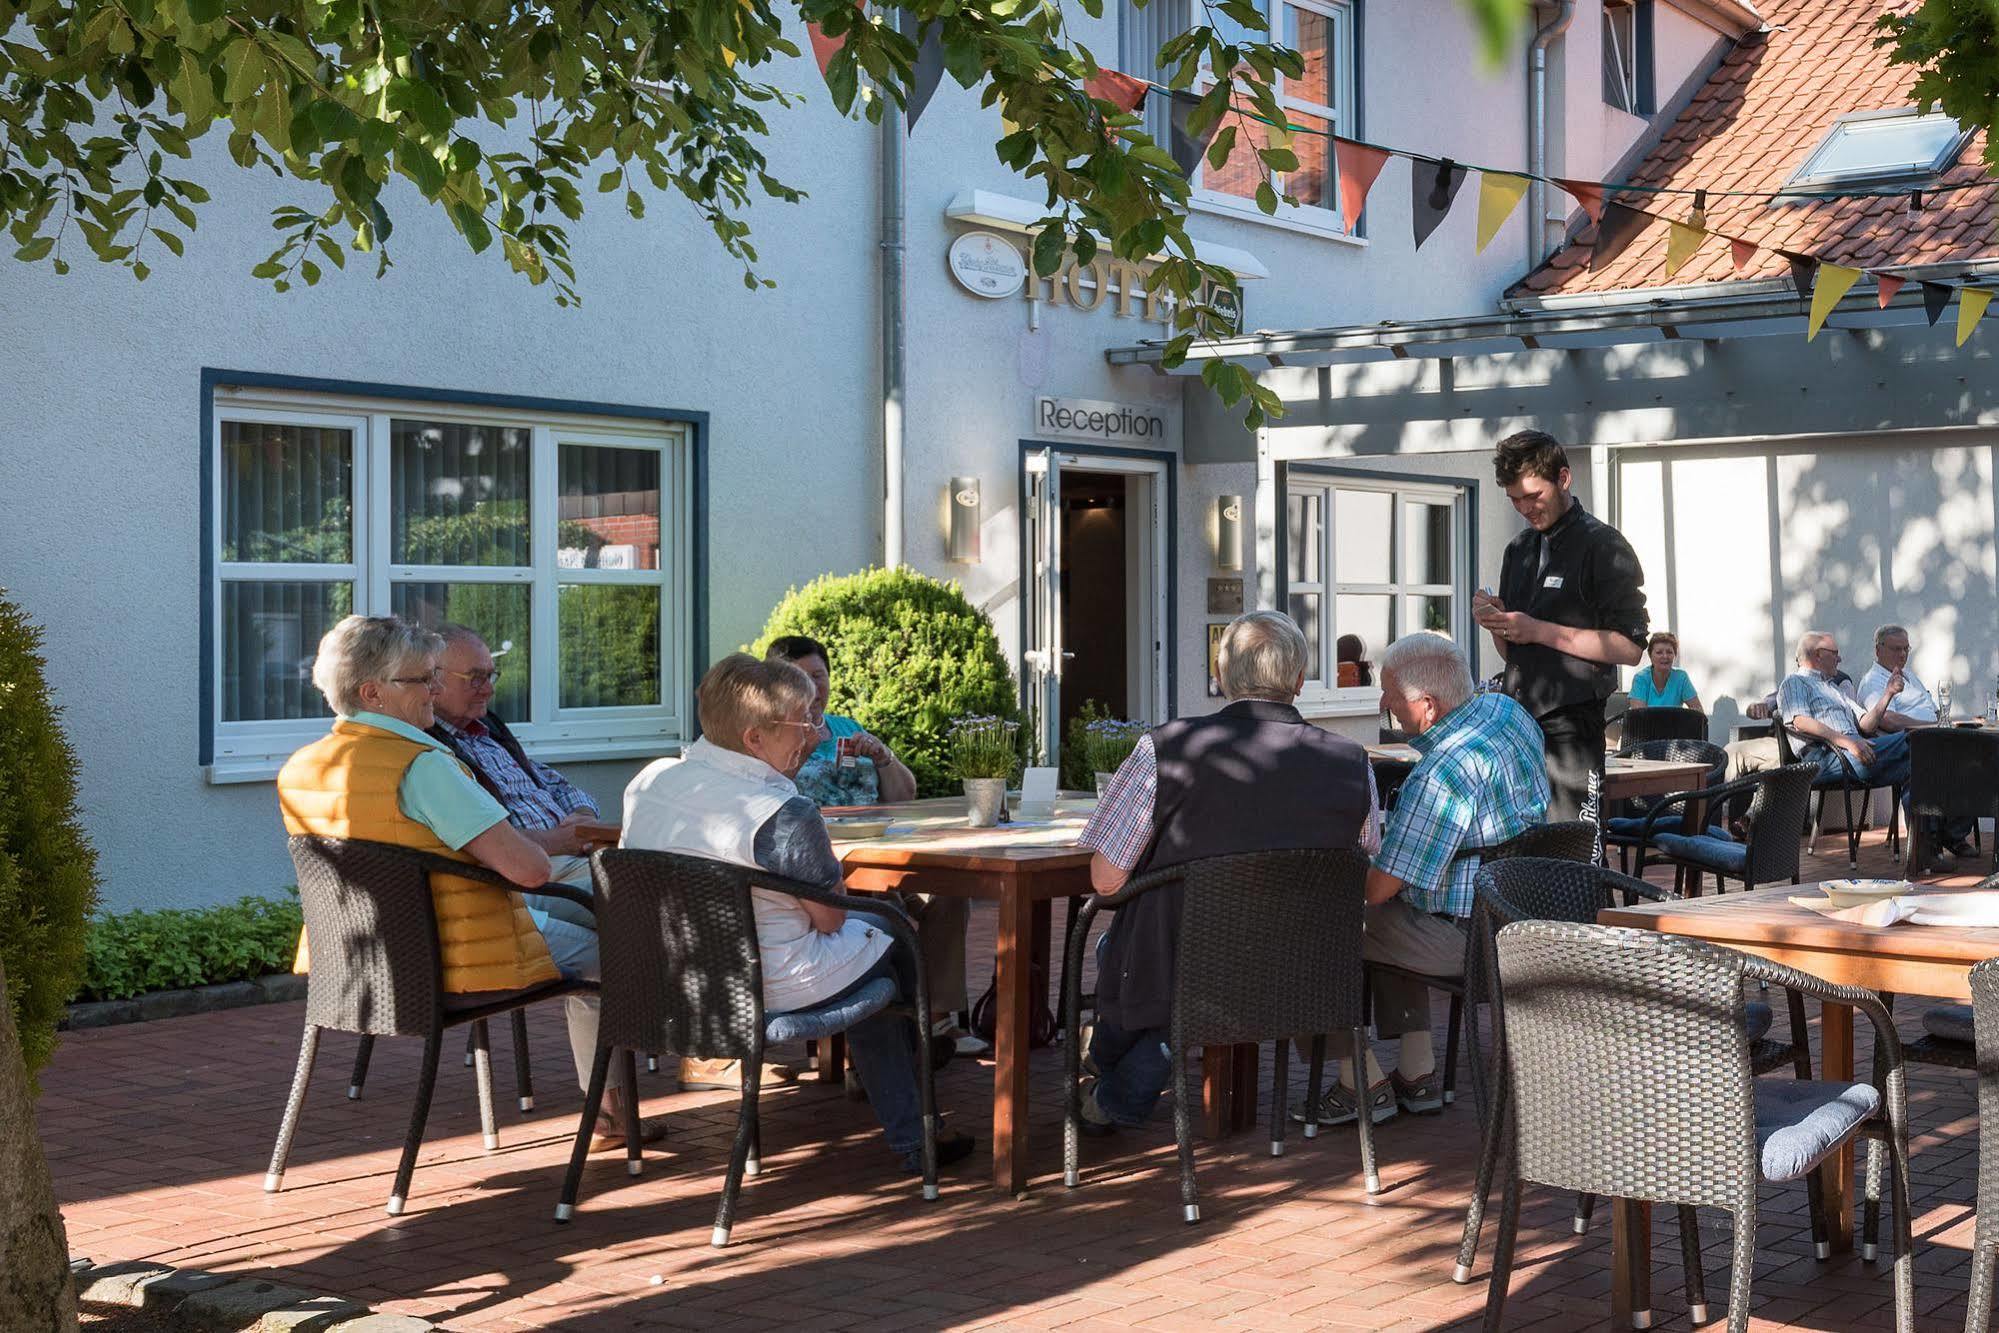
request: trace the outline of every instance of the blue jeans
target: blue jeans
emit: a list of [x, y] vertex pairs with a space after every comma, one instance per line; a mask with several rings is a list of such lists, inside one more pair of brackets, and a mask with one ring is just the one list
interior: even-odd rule
[[[1167, 1028], [1154, 1028], [1130, 1032], [1106, 1021], [1099, 1015], [1093, 1027], [1089, 1055], [1099, 1072], [1095, 1093], [1098, 1106], [1114, 1123], [1132, 1128], [1144, 1124], [1149, 1118], [1172, 1073]], [[1109, 932], [1098, 938], [1096, 947], [1100, 970]]]
[[[1846, 762], [1859, 780], [1870, 786], [1887, 786], [1893, 784], [1907, 784], [1910, 773], [1909, 738], [1906, 732], [1892, 732], [1869, 738], [1875, 757], [1871, 762], [1865, 764], [1846, 756]], [[1844, 772], [1841, 753], [1829, 746], [1816, 745], [1808, 758], [1818, 766], [1821, 777], [1840, 778]]]
[[[922, 1115], [915, 1045], [918, 1031], [906, 1015], [882, 1009], [849, 1028], [845, 1034], [848, 1051], [892, 1151], [906, 1160], [920, 1153], [922, 1142]], [[898, 999], [914, 996], [913, 960], [894, 944], [870, 969], [836, 995], [810, 1006], [815, 1009], [837, 1002], [879, 978], [888, 977], [896, 983]]]

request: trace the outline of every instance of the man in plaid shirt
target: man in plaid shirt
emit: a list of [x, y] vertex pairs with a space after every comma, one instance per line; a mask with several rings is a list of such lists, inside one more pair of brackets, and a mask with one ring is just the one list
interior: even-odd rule
[[[1389, 647], [1381, 661], [1384, 702], [1422, 757], [1403, 784], [1367, 881], [1368, 916], [1364, 956], [1433, 976], [1460, 977], [1479, 858], [1464, 851], [1498, 844], [1545, 820], [1550, 797], [1541, 730], [1522, 707], [1504, 694], [1477, 693], [1466, 657], [1449, 638], [1426, 631], [1406, 636]], [[1442, 1098], [1431, 1040], [1431, 1013], [1428, 987], [1383, 973], [1374, 984], [1375, 1034], [1401, 1039], [1398, 1067], [1385, 1082], [1369, 1058], [1370, 1109], [1377, 1121], [1393, 1114], [1397, 1106], [1414, 1111], [1441, 1110]], [[1342, 1063], [1341, 1084], [1353, 1080], [1352, 1061]]]

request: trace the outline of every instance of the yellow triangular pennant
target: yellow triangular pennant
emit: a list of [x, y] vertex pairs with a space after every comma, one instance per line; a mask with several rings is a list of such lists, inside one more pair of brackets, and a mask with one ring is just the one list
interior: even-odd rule
[[1667, 244], [1666, 273], [1669, 279], [1694, 255], [1708, 234], [1702, 227], [1678, 222], [1670, 222]]
[[1863, 274], [1859, 269], [1822, 261], [1819, 266], [1813, 288], [1812, 303], [1808, 319], [1808, 341], [1815, 339], [1831, 312]]
[[1476, 252], [1482, 252], [1496, 235], [1529, 189], [1528, 178], [1508, 173], [1482, 172], [1478, 210]]
[[1965, 288], [1960, 291], [1957, 320], [1956, 344], [1961, 347], [1968, 339], [1994, 297], [1991, 291]]

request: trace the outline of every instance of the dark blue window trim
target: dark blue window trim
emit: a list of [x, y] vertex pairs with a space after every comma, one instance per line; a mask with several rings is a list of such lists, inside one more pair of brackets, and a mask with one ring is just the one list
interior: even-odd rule
[[[200, 616], [198, 764], [212, 765], [217, 702], [211, 687], [216, 652], [215, 633], [218, 610], [214, 603], [216, 514], [213, 505], [215, 392], [221, 385], [451, 405], [650, 421], [688, 426], [692, 568], [690, 572], [690, 681], [698, 680], [707, 662], [709, 573], [707, 455], [709, 416], [707, 412], [521, 395], [488, 393], [205, 367], [200, 371]], [[684, 702], [689, 739], [699, 732], [692, 693]]]

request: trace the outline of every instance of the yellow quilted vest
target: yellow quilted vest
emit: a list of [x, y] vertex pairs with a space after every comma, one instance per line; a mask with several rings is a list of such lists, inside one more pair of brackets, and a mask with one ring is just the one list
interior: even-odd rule
[[[374, 727], [340, 718], [326, 737], [302, 748], [287, 761], [276, 782], [285, 825], [289, 834], [375, 841], [422, 850], [469, 863], [473, 857], [447, 847], [429, 827], [403, 813], [397, 800], [401, 782], [411, 763], [429, 747]], [[441, 950], [443, 989], [452, 993], [512, 990], [559, 979], [559, 974], [520, 894], [474, 879], [433, 873], [430, 880]], [[308, 971], [308, 946], [302, 932], [294, 971]]]

